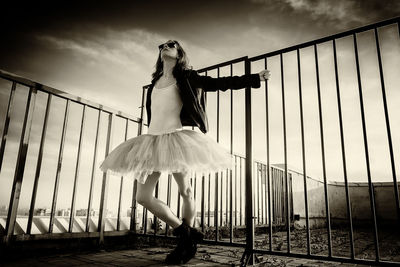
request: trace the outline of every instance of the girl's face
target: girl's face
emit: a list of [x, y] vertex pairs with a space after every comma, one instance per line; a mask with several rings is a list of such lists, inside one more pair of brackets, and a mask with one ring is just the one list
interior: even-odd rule
[[159, 46], [160, 51], [161, 59], [170, 58], [176, 59], [178, 58], [178, 54], [177, 45], [174, 41], [170, 40], [165, 43]]

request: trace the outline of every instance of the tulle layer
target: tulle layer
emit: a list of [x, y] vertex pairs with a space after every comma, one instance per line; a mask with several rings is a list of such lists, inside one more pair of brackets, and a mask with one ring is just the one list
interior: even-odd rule
[[148, 176], [154, 172], [167, 172], [172, 174], [174, 172], [189, 172], [199, 174], [207, 175], [211, 173], [232, 169], [234, 165], [233, 156], [222, 146], [205, 134], [197, 132], [193, 130], [184, 129], [158, 135], [145, 134], [129, 139], [115, 147], [100, 164], [100, 169], [114, 174], [118, 174], [133, 179], [137, 179], [140, 183], [144, 184]]

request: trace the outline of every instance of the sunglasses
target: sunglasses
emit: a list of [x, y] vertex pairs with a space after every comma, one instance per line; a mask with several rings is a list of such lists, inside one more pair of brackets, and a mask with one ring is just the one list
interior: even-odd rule
[[168, 42], [170, 43], [165, 43], [158, 46], [159, 50], [162, 50], [165, 44], [170, 48], [174, 48], [176, 43], [177, 42]]

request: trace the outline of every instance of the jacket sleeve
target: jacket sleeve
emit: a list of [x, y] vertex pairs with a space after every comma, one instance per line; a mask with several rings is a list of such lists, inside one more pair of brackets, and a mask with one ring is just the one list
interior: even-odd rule
[[259, 88], [261, 86], [260, 81], [259, 74], [247, 74], [240, 76], [230, 76], [215, 78], [208, 76], [201, 76], [196, 71], [196, 77], [199, 83], [202, 87], [204, 91], [216, 91], [218, 90], [225, 91], [228, 89], [239, 89], [247, 87]]

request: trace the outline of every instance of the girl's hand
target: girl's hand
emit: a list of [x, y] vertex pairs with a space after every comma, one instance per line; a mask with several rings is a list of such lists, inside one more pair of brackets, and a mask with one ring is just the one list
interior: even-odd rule
[[259, 73], [260, 81], [264, 81], [269, 80], [270, 76], [270, 71], [266, 69], [267, 70], [264, 70], [260, 72]]

